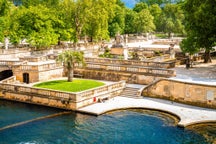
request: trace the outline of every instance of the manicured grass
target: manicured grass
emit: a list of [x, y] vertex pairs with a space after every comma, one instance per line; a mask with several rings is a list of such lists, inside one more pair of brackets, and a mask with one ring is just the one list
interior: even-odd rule
[[102, 82], [92, 80], [76, 79], [74, 79], [73, 82], [67, 82], [67, 80], [58, 80], [45, 82], [34, 85], [33, 87], [44, 88], [56, 90], [71, 92], [77, 92], [93, 88], [98, 87], [104, 85], [106, 85]]

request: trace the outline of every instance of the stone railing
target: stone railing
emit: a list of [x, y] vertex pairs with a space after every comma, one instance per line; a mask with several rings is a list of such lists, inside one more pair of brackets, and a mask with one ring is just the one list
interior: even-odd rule
[[5, 50], [7, 49], [0, 49], [0, 55], [2, 54], [5, 55], [3, 54], [8, 54], [21, 53], [27, 52], [30, 50], [27, 48], [22, 48], [18, 49], [14, 47], [10, 49]]
[[76, 100], [76, 94], [74, 93], [61, 92], [59, 91], [51, 90], [39, 88], [36, 88], [24, 86], [19, 85], [5, 84], [0, 84], [0, 89], [4, 90], [5, 91], [13, 91], [17, 93], [19, 93], [34, 94], [40, 95], [47, 96], [47, 98], [51, 97], [62, 98], [69, 99], [69, 98], [74, 101]]
[[105, 61], [103, 65], [103, 63], [90, 63], [86, 62], [85, 68], [92, 69], [104, 70], [109, 71], [109, 70], [122, 72], [137, 73], [147, 74], [162, 75], [171, 76], [175, 76], [176, 74], [174, 70], [160, 68], [146, 67], [137, 66], [129, 65], [120, 65], [110, 64], [106, 64]]
[[119, 81], [121, 82], [116, 82], [112, 84], [107, 85], [92, 89], [76, 93], [77, 94], [77, 98], [79, 98], [76, 100], [82, 101], [88, 99], [90, 99], [96, 97], [96, 98], [107, 93], [110, 93], [117, 90], [122, 89], [124, 88], [126, 84], [125, 81]]
[[38, 71], [51, 70], [49, 69], [62, 68], [63, 67], [62, 64], [58, 63], [53, 63], [51, 64], [34, 65], [21, 65], [16, 68], [16, 70], [25, 70]]
[[116, 59], [102, 58], [85, 58], [85, 60], [88, 64], [88, 62], [97, 63], [108, 64], [123, 65], [127, 65], [140, 66], [149, 67], [164, 68], [171, 68], [175, 67], [175, 64], [174, 60], [173, 62], [158, 62], [148, 61], [144, 61], [128, 60], [120, 60]]
[[[37, 88], [20, 85], [16, 85], [3, 83], [0, 83], [0, 97], [7, 99], [14, 100], [16, 100], [24, 102], [30, 102], [36, 104], [41, 104], [49, 106], [59, 107], [62, 108], [75, 110], [81, 107], [97, 102], [98, 99], [109, 98], [115, 95], [117, 95], [122, 91], [125, 86], [125, 81], [121, 81], [119, 82], [115, 82], [115, 83], [99, 87], [84, 91], [75, 93], [69, 92], [65, 92], [54, 90], [50, 90], [41, 88]], [[56, 101], [53, 104], [52, 101]], [[43, 103], [45, 101], [48, 103]], [[10, 94], [5, 94], [8, 93]]]
[[7, 78], [1, 81], [0, 82], [6, 84], [10, 84], [15, 82], [16, 80], [16, 76], [12, 76], [12, 77]]
[[15, 65], [20, 63], [20, 61], [16, 60], [15, 61], [9, 60], [0, 60], [0, 66], [10, 66]]
[[22, 61], [35, 62], [46, 61], [47, 60], [46, 57], [40, 56], [42, 57], [36, 57], [31, 56], [27, 57], [21, 57], [19, 58], [21, 62]]
[[22, 56], [29, 56], [30, 55], [30, 51], [27, 49], [10, 49], [6, 50], [4, 49], [0, 49], [0, 59], [4, 59], [9, 60], [7, 59], [12, 59]]

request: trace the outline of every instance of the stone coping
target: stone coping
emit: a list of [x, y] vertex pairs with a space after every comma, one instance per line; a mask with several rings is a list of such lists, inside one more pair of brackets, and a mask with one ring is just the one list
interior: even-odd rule
[[166, 112], [175, 116], [179, 119], [178, 126], [182, 127], [186, 127], [190, 125], [202, 123], [206, 123], [211, 122], [216, 123], [216, 110], [212, 109], [203, 108], [187, 105], [174, 102], [160, 99], [148, 98], [145, 97], [140, 99], [136, 98], [132, 98], [122, 97], [118, 96], [118, 97], [113, 98], [104, 102], [105, 103], [98, 103], [81, 108], [77, 110], [79, 112], [86, 113], [94, 115], [100, 115], [105, 113], [111, 111], [122, 109], [138, 108], [145, 109], [156, 110]]

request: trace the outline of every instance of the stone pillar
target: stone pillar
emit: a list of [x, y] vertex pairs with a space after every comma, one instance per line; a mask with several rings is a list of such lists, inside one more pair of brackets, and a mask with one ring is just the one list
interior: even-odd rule
[[124, 57], [124, 60], [128, 60], [128, 48], [127, 45], [124, 49], [123, 53]]
[[6, 37], [5, 36], [4, 42], [4, 46], [6, 50], [8, 49], [9, 41], [10, 40]]
[[149, 33], [146, 33], [146, 39], [148, 42], [149, 38]]
[[174, 33], [171, 33], [171, 39], [173, 39]]

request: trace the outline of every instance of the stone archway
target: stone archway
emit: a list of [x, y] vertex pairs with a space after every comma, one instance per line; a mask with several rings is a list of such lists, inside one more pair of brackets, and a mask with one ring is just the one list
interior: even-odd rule
[[0, 81], [10, 77], [14, 75], [13, 74], [12, 70], [5, 70], [1, 72], [0, 73]]
[[28, 84], [29, 82], [29, 73], [23, 73], [23, 82]]

